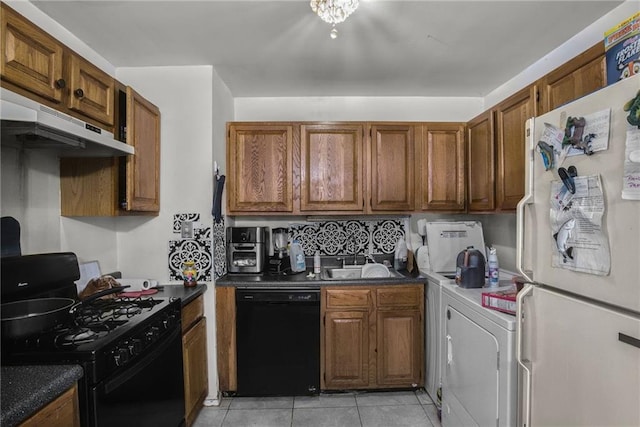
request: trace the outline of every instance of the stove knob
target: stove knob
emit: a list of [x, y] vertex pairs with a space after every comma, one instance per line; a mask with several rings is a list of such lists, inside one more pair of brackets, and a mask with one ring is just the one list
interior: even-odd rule
[[168, 329], [176, 324], [176, 316], [171, 314], [169, 315], [167, 315], [165, 319], [162, 321], [164, 329]]
[[159, 327], [155, 326], [153, 326], [146, 332], [146, 336], [147, 342], [151, 343], [155, 341], [158, 337], [160, 335], [160, 331]]
[[138, 338], [135, 338], [131, 340], [130, 349], [132, 354], [135, 355], [139, 354], [144, 348], [144, 344], [142, 340]]
[[130, 357], [129, 349], [125, 347], [120, 347], [115, 350], [114, 359], [116, 366], [122, 366], [128, 362]]

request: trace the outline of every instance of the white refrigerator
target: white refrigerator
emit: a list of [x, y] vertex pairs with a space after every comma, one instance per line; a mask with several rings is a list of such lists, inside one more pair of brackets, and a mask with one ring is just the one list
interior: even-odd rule
[[[640, 91], [640, 75], [618, 82], [546, 114], [529, 120], [527, 126], [526, 191], [517, 209], [517, 262], [519, 271], [529, 282], [519, 293], [517, 299], [516, 354], [518, 362], [518, 425], [525, 426], [640, 426], [640, 200], [635, 199], [640, 189], [640, 130], [628, 123], [629, 113], [634, 114], [640, 102], [630, 102]], [[582, 154], [561, 158], [562, 136], [577, 147], [572, 152], [594, 151], [591, 155]], [[556, 147], [553, 166], [543, 160], [543, 153], [550, 147]]]

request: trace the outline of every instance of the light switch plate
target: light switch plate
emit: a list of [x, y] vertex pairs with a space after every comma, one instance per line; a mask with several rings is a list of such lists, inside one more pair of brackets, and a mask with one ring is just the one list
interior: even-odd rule
[[194, 237], [194, 225], [192, 221], [183, 221], [181, 224], [181, 238], [186, 239], [193, 239]]

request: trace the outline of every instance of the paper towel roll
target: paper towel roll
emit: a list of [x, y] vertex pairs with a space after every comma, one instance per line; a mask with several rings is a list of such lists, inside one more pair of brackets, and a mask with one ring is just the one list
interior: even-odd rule
[[157, 280], [147, 279], [123, 278], [118, 280], [119, 283], [124, 286], [131, 286], [125, 290], [130, 292], [146, 290], [157, 287], [159, 282]]

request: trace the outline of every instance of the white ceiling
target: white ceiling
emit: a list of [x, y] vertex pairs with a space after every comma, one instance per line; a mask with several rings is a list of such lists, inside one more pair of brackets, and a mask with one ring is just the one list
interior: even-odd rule
[[333, 41], [329, 36], [330, 26], [312, 13], [308, 0], [266, 1], [184, 1], [72, 1], [31, 1], [36, 6], [85, 42], [114, 66], [213, 65], [234, 97], [286, 96], [484, 96], [522, 71], [621, 3], [615, 0], [525, 1], [443, 0], [439, 1], [361, 0], [359, 9], [343, 23], [338, 25], [339, 37]]

